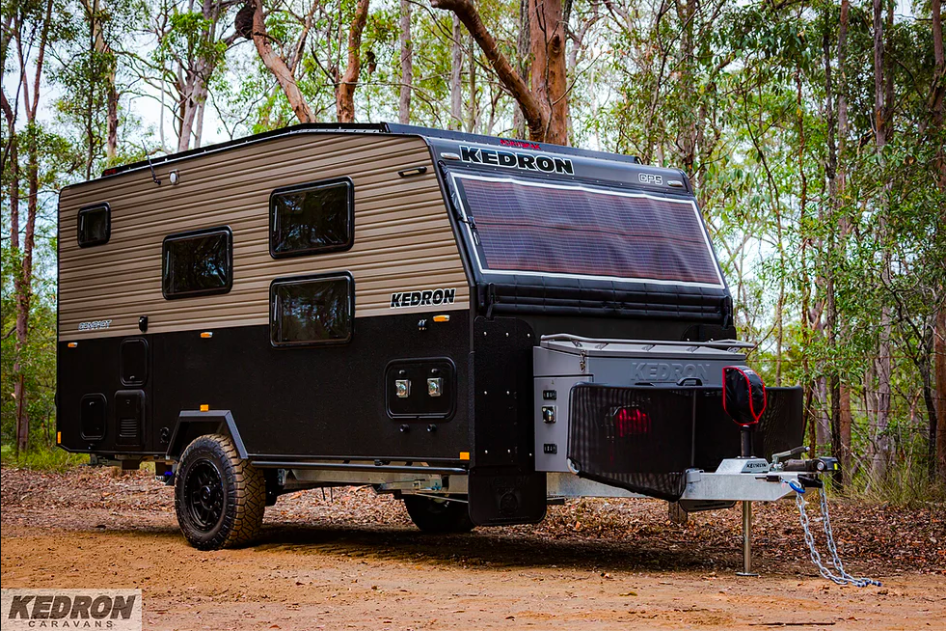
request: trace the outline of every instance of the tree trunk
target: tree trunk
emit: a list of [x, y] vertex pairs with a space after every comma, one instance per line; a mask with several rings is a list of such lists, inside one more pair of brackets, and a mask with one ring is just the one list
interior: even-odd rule
[[451, 47], [452, 56], [451, 61], [450, 90], [450, 119], [448, 128], [452, 130], [461, 130], [463, 122], [462, 81], [464, 58], [462, 43], [463, 33], [462, 24], [458, 16], [453, 14], [453, 39]]
[[[529, 11], [529, 0], [520, 0], [519, 7], [519, 25], [517, 37], [517, 43], [518, 71], [521, 77], [528, 81], [530, 76], [531, 21]], [[514, 135], [518, 138], [525, 138], [527, 133], [526, 126], [526, 120], [521, 108], [517, 102], [514, 111], [513, 119]]]
[[[803, 108], [803, 90], [800, 65], [795, 70], [796, 96], [796, 118], [798, 130], [798, 170], [800, 174], [801, 184], [799, 194], [799, 224], [805, 231], [802, 236], [800, 252], [802, 276], [801, 287], [801, 312], [802, 344], [807, 348], [811, 341], [810, 304], [810, 279], [808, 275], [807, 256], [810, 239], [805, 228], [807, 217], [808, 184], [804, 169], [806, 160], [805, 153], [807, 139], [805, 130]], [[802, 352], [803, 420], [803, 442], [807, 435], [815, 436], [815, 424], [812, 405], [814, 387], [811, 375], [809, 352]], [[813, 455], [816, 440], [808, 440]]]
[[354, 17], [349, 30], [347, 49], [348, 53], [346, 70], [342, 76], [337, 91], [336, 105], [337, 119], [339, 123], [353, 123], [355, 119], [354, 94], [359, 79], [361, 66], [360, 51], [363, 31], [367, 21], [369, 6], [369, 0], [358, 0]]
[[470, 97], [467, 103], [467, 116], [465, 129], [467, 133], [475, 133], [479, 122], [479, 97], [477, 83], [477, 69], [475, 47], [471, 44], [468, 49], [468, 68], [469, 90]]
[[[17, 358], [14, 368], [15, 379], [17, 452], [22, 453], [28, 449], [29, 429], [29, 418], [26, 407], [27, 397], [25, 386], [25, 375], [22, 369], [21, 358], [29, 341], [29, 320], [32, 298], [32, 263], [35, 240], [35, 227], [38, 207], [39, 183], [38, 171], [39, 165], [39, 153], [35, 133], [29, 131], [27, 141], [27, 183], [28, 187], [27, 218], [24, 233], [20, 273], [14, 284], [17, 298], [16, 325], [16, 346]], [[34, 98], [38, 99], [38, 94], [34, 94]]]
[[[929, 105], [932, 132], [933, 138], [941, 138], [944, 120], [944, 100], [946, 100], [946, 59], [944, 59], [944, 50], [941, 0], [932, 0], [932, 29], [934, 52], [934, 62], [933, 87], [930, 94]], [[936, 164], [939, 177], [939, 186], [941, 191], [946, 191], [946, 150], [945, 143], [940, 142], [936, 157]], [[944, 415], [940, 414], [939, 419]]]
[[561, 145], [568, 145], [568, 116], [566, 39], [562, 0], [530, 0], [530, 13], [532, 20], [530, 31], [532, 55], [531, 89], [545, 113], [546, 122], [543, 141]]
[[181, 101], [180, 125], [178, 132], [178, 140], [177, 151], [181, 152], [185, 151], [189, 148], [195, 120], [197, 113], [197, 104], [192, 94], [193, 86], [191, 86], [186, 95]]
[[400, 52], [401, 80], [399, 99], [398, 115], [400, 124], [406, 124], [410, 123], [411, 94], [413, 79], [413, 57], [411, 33], [411, 5], [409, 0], [400, 0], [400, 40], [401, 48]]
[[[436, 9], [452, 11], [466, 27], [495, 72], [500, 82], [519, 104], [527, 123], [530, 140], [567, 143], [567, 110], [564, 26], [562, 22], [562, 6], [560, 0], [553, 0], [534, 11], [534, 0], [530, 0], [532, 53], [544, 56], [541, 62], [534, 58], [532, 69], [532, 90], [499, 48], [498, 43], [485, 26], [472, 0], [431, 0], [431, 6]], [[535, 85], [542, 85], [542, 96], [537, 95]]]
[[[878, 346], [878, 358], [876, 362], [877, 390], [875, 400], [874, 426], [872, 431], [873, 451], [871, 462], [872, 478], [879, 483], [885, 478], [890, 441], [886, 433], [888, 428], [891, 397], [891, 325], [892, 320], [890, 307], [885, 304], [881, 309], [880, 336]], [[885, 5], [884, 0], [873, 0], [873, 10], [874, 109], [875, 143], [880, 165], [884, 165], [884, 149], [887, 139], [887, 130], [885, 98], [887, 93], [884, 78], [884, 11]], [[880, 204], [880, 238], [882, 242], [887, 239], [884, 214], [886, 210], [886, 187], [884, 187]], [[884, 247], [882, 281], [886, 286], [890, 286], [890, 254], [888, 248]]]
[[[830, 412], [830, 439], [832, 456], [842, 459], [841, 416], [841, 383], [839, 371], [838, 332], [838, 312], [835, 285], [835, 266], [827, 258], [824, 265], [825, 273], [826, 326], [830, 354], [828, 372], [829, 393], [831, 405]], [[837, 246], [836, 218], [839, 204], [837, 185], [837, 167], [838, 161], [835, 131], [835, 91], [832, 72], [830, 31], [825, 30], [822, 47], [825, 76], [825, 102], [827, 137], [827, 153], [825, 167], [829, 201], [827, 212], [828, 235], [827, 250], [832, 253]], [[838, 487], [843, 487], [845, 472], [843, 468], [834, 474], [834, 480]]]
[[116, 74], [114, 68], [109, 74], [107, 92], [107, 114], [106, 118], [107, 132], [106, 156], [110, 162], [117, 158], [119, 115], [118, 115], [119, 95], [116, 88]]
[[[21, 41], [17, 42], [20, 60], [19, 77], [23, 90], [22, 96], [25, 108], [27, 126], [26, 143], [27, 215], [21, 251], [19, 240], [19, 193], [14, 191], [11, 197], [11, 205], [15, 200], [18, 205], [11, 208], [11, 246], [15, 254], [20, 254], [18, 274], [14, 281], [14, 289], [16, 306], [15, 337], [15, 359], [13, 368], [14, 394], [16, 400], [15, 413], [15, 436], [17, 453], [25, 452], [29, 444], [29, 421], [23, 359], [29, 340], [29, 321], [32, 297], [33, 253], [35, 242], [35, 229], [38, 210], [38, 197], [40, 192], [39, 169], [40, 154], [37, 133], [34, 127], [39, 107], [44, 64], [53, 5], [52, 0], [47, 0], [37, 49], [37, 55], [33, 68], [32, 95], [23, 62], [24, 58]], [[5, 117], [8, 108], [12, 114], [12, 106], [4, 100]], [[9, 132], [15, 136], [15, 126], [11, 125]], [[15, 182], [19, 183], [19, 171], [17, 166]], [[20, 107], [17, 101], [13, 107]], [[31, 48], [35, 43], [29, 42]]]
[[845, 477], [848, 482], [852, 479], [853, 473], [851, 468], [852, 464], [852, 432], [853, 418], [851, 408], [851, 392], [850, 387], [842, 383], [839, 388], [840, 406], [839, 415], [840, 437], [840, 452], [838, 456], [840, 458]]
[[[934, 331], [935, 392], [937, 403], [936, 458], [938, 465], [937, 477], [941, 483], [946, 484], [946, 306], [941, 304], [936, 319]], [[946, 284], [940, 288], [940, 292], [946, 292]], [[940, 293], [941, 297], [945, 293]]]
[[873, 0], [873, 63], [874, 85], [874, 122], [875, 142], [878, 153], [882, 153], [882, 149], [886, 143], [886, 125], [884, 119], [885, 110], [884, 105], [884, 23], [884, 0]]
[[119, 96], [116, 87], [116, 61], [111, 48], [106, 40], [99, 21], [99, 0], [90, 1], [86, 0], [84, 4], [92, 30], [93, 50], [100, 55], [105, 55], [109, 57], [110, 68], [106, 75], [106, 156], [110, 161], [117, 157], [118, 102]]
[[297, 85], [293, 73], [285, 62], [272, 48], [269, 35], [266, 30], [263, 15], [262, 0], [255, 0], [255, 10], [253, 14], [251, 35], [261, 60], [274, 76], [285, 94], [294, 113], [301, 123], [315, 122], [315, 117], [312, 111]]
[[931, 481], [935, 481], [938, 469], [937, 462], [938, 406], [936, 401], [934, 367], [935, 335], [935, 319], [939, 314], [934, 314], [933, 326], [922, 328], [922, 339], [918, 341], [917, 360], [915, 364], [921, 376], [923, 397], [927, 413], [928, 423], [928, 474]]
[[[15, 115], [4, 97], [4, 112], [10, 136], [10, 145], [7, 159], [10, 165], [9, 198], [11, 213], [10, 245], [12, 253], [16, 256], [20, 255], [19, 200], [20, 178], [21, 178], [18, 151], [18, 136], [15, 126]], [[24, 377], [20, 358], [22, 345], [20, 332], [19, 299], [21, 289], [18, 276], [14, 280], [14, 288], [17, 299], [17, 307], [15, 356], [12, 369], [14, 381], [15, 415], [15, 447], [17, 453], [26, 448], [26, 438], [21, 442], [21, 436], [28, 436], [28, 423], [26, 433], [23, 432], [22, 425], [25, 414], [25, 400]]]
[[[680, 53], [682, 58], [680, 62], [680, 82], [682, 93], [689, 98], [693, 96], [694, 84], [693, 74], [694, 46], [693, 22], [696, 10], [696, 0], [677, 0], [677, 11], [681, 26], [681, 38]], [[692, 178], [694, 174], [696, 147], [696, 114], [685, 107], [684, 120], [681, 120], [677, 135], [677, 144], [679, 151], [681, 168]]]
[[197, 104], [197, 113], [193, 131], [194, 137], [194, 148], [200, 148], [202, 143], [202, 134], [204, 122], [204, 117], [206, 106], [206, 100], [208, 96], [206, 88]]

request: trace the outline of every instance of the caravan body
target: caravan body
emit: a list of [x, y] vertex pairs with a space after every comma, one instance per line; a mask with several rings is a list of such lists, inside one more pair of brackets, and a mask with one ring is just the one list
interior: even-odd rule
[[[738, 432], [720, 407], [722, 366], [744, 363], [744, 345], [734, 341], [732, 301], [689, 182], [683, 172], [641, 165], [633, 158], [541, 144], [395, 125], [337, 126], [305, 125], [116, 169], [62, 191], [59, 210], [59, 432], [61, 447], [127, 466], [153, 459], [169, 480], [181, 476], [185, 451], [202, 436], [224, 436], [240, 462], [260, 473], [270, 502], [282, 491], [336, 484], [373, 484], [378, 490], [460, 505], [472, 523], [486, 526], [541, 520], [550, 495], [641, 494], [675, 500], [685, 496], [688, 470], [710, 470], [739, 450]], [[755, 439], [762, 456], [800, 442], [800, 395], [794, 389], [768, 389], [769, 404]], [[190, 489], [179, 479], [179, 504], [209, 484]]]

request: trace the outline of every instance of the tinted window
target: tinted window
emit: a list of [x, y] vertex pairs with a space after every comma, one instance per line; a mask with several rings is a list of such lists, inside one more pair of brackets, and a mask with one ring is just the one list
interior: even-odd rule
[[270, 200], [271, 227], [270, 250], [273, 257], [343, 250], [351, 247], [353, 239], [353, 186], [351, 180], [345, 178], [285, 188], [274, 191]]
[[163, 246], [163, 290], [165, 298], [170, 299], [229, 292], [232, 282], [232, 236], [228, 227], [170, 236], [165, 238]]
[[352, 277], [348, 274], [334, 274], [286, 279], [276, 279], [271, 286], [271, 339], [274, 346], [282, 346], [327, 343], [343, 343], [349, 341], [352, 335], [354, 304], [354, 290]]
[[463, 212], [474, 219], [478, 241], [476, 255], [481, 269], [487, 273], [581, 276], [604, 279], [623, 279], [653, 282], [722, 286], [723, 282], [697, 206], [692, 198], [657, 196], [634, 191], [549, 183], [531, 180], [454, 174], [451, 179], [459, 194]]
[[80, 209], [78, 214], [77, 239], [80, 247], [88, 247], [107, 243], [110, 237], [110, 208], [107, 203]]

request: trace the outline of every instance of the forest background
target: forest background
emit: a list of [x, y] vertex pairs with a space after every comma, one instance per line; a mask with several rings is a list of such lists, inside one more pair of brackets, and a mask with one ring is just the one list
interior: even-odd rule
[[75, 463], [55, 448], [56, 198], [62, 186], [96, 177], [109, 166], [188, 149], [302, 122], [400, 122], [635, 154], [645, 163], [685, 169], [693, 183], [733, 295], [739, 336], [758, 344], [749, 361], [770, 385], [804, 388], [807, 443], [819, 453], [836, 453], [845, 465], [835, 488], [898, 503], [942, 501], [946, 487], [946, 89], [941, 0], [777, 0], [15, 0], [0, 3], [2, 82], [2, 230], [2, 368], [0, 408], [4, 462]]

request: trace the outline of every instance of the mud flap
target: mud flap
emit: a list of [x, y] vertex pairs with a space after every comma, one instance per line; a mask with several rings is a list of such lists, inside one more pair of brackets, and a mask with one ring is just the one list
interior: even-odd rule
[[473, 468], [469, 476], [469, 516], [476, 526], [496, 526], [537, 523], [545, 517], [546, 509], [546, 475], [542, 473], [522, 473], [514, 468]]

